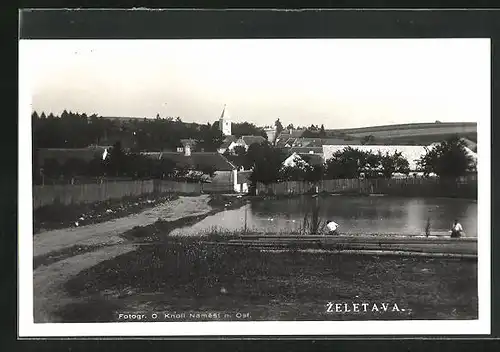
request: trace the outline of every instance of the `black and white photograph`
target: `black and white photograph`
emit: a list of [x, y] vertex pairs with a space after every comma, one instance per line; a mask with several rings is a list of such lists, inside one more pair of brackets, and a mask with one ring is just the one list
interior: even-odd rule
[[489, 222], [490, 114], [490, 40], [480, 38], [372, 39], [262, 39], [20, 40], [20, 78], [20, 200], [19, 251], [20, 269], [20, 331], [42, 336], [129, 335], [136, 336], [346, 334], [487, 334], [490, 327], [490, 226]]

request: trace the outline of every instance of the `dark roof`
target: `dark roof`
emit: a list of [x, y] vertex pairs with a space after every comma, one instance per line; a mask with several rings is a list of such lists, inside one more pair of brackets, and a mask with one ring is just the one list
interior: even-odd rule
[[228, 154], [230, 155], [223, 155], [228, 161], [237, 167], [243, 166], [244, 160], [241, 156]]
[[149, 157], [157, 159], [168, 159], [173, 161], [177, 166], [184, 167], [194, 168], [198, 166], [205, 167], [214, 167], [218, 171], [230, 171], [236, 168], [224, 156], [216, 152], [192, 152], [190, 156], [186, 156], [181, 152], [147, 152], [143, 154]]
[[249, 136], [242, 136], [241, 139], [249, 146], [256, 143], [261, 144], [259, 143], [263, 143], [267, 140], [262, 136], [255, 136], [251, 135]]
[[465, 142], [466, 146], [474, 152], [477, 153], [477, 143], [474, 142], [466, 138], [462, 138], [463, 141]]
[[291, 152], [295, 152], [299, 154], [307, 154], [311, 152], [317, 154], [322, 154], [323, 152], [323, 148], [321, 147], [293, 147], [289, 149]]
[[82, 160], [88, 162], [95, 158], [93, 157], [101, 156], [106, 148], [106, 147], [97, 147], [81, 148], [46, 148], [40, 149], [37, 151], [39, 164], [43, 165], [46, 160], [51, 159], [55, 159], [59, 164], [63, 164], [67, 161], [71, 159], [77, 159]]
[[277, 141], [276, 144], [278, 147], [285, 147], [287, 144], [290, 148], [294, 142], [295, 142], [297, 138], [293, 138], [286, 136], [280, 136]]
[[322, 155], [316, 154], [298, 153], [299, 156], [306, 162], [310, 165], [314, 166], [315, 165], [321, 165], [324, 163]]
[[229, 136], [227, 136], [222, 144], [219, 148], [228, 148], [231, 143], [236, 141], [238, 139], [235, 136], [231, 135]]

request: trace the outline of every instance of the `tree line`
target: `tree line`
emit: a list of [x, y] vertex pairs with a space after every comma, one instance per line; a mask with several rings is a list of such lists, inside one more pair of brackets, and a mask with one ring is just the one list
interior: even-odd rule
[[[219, 122], [203, 124], [183, 122], [180, 117], [174, 118], [170, 117], [162, 118], [158, 114], [155, 119], [138, 118], [127, 121], [114, 120], [101, 117], [96, 114], [91, 115], [69, 112], [65, 110], [59, 117], [51, 113], [47, 115], [43, 112], [39, 115], [35, 110], [32, 114], [33, 148], [84, 148], [90, 145], [113, 145], [116, 141], [120, 141], [123, 147], [135, 152], [146, 151], [174, 150], [181, 145], [181, 139], [192, 139], [197, 141], [195, 151], [202, 151], [212, 152], [216, 151], [224, 141], [224, 137], [219, 129]], [[251, 123], [232, 123], [233, 135], [239, 136], [246, 135], [261, 135], [267, 139], [267, 135], [264, 130]]]

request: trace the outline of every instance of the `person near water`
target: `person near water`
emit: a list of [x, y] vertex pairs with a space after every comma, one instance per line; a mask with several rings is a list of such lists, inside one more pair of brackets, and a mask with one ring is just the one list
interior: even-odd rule
[[326, 225], [328, 232], [328, 234], [334, 235], [338, 235], [337, 229], [339, 225], [332, 220], [329, 220]]
[[455, 220], [451, 230], [451, 238], [460, 238], [463, 233], [463, 229], [461, 225], [458, 221], [459, 220]]

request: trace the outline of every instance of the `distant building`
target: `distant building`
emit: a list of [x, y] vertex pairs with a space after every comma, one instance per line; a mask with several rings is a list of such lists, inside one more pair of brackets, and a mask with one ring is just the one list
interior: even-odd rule
[[276, 136], [274, 141], [277, 145], [279, 143], [281, 144], [285, 144], [291, 139], [296, 139], [301, 137], [302, 135], [306, 130], [304, 129], [284, 129], [280, 134]]
[[270, 143], [274, 143], [277, 136], [277, 132], [276, 127], [265, 127], [264, 130], [268, 138], [267, 139]]

